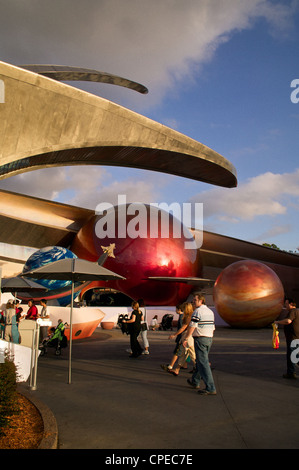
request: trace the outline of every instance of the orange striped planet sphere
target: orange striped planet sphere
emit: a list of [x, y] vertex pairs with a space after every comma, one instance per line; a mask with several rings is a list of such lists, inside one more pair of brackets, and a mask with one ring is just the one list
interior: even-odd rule
[[216, 281], [214, 286], [213, 293], [214, 304], [217, 311], [221, 318], [232, 327], [243, 328], [262, 328], [272, 323], [280, 314], [284, 304], [284, 288], [277, 274], [270, 268], [264, 264], [253, 260], [242, 260], [234, 263], [228, 266], [221, 272]]

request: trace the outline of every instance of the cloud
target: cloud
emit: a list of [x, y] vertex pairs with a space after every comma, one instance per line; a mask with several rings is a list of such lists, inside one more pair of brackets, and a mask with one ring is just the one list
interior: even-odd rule
[[[265, 0], [146, 0], [45, 0], [11, 0], [0, 3], [0, 59], [14, 64], [37, 63], [61, 64], [87, 67], [123, 76], [144, 84], [149, 88], [150, 93], [145, 96], [121, 88], [98, 84], [79, 84], [82, 88], [133, 108], [147, 108], [160, 105], [164, 98], [176, 88], [182, 87], [200, 75], [201, 67], [212, 58], [218, 47], [236, 32], [253, 27], [257, 20], [263, 18], [268, 24], [272, 31], [288, 30], [292, 23], [292, 15], [298, 1], [282, 2]], [[117, 194], [126, 194], [129, 200], [139, 200], [143, 202], [152, 202], [153, 194], [156, 201], [163, 190], [165, 176], [145, 174], [141, 181], [132, 180], [132, 169], [125, 178], [117, 182], [114, 171], [99, 167], [92, 173], [89, 166], [79, 168], [53, 168], [27, 173], [0, 182], [1, 188], [93, 208], [99, 203], [99, 199], [115, 203]], [[286, 206], [272, 194], [259, 197], [253, 186], [264, 187], [258, 180], [253, 180], [235, 190], [226, 192], [207, 192], [205, 206], [211, 215], [236, 222], [243, 218], [254, 218], [257, 214], [285, 214]], [[180, 123], [168, 120], [170, 126], [177, 127]], [[242, 211], [240, 211], [238, 197], [242, 202]], [[270, 176], [266, 178], [270, 185]]]
[[270, 240], [275, 239], [277, 236], [290, 233], [294, 230], [293, 226], [290, 224], [284, 224], [286, 225], [278, 226], [274, 226], [265, 231], [258, 236], [253, 241], [260, 244], [267, 242]]
[[125, 169], [121, 177], [115, 177], [115, 169], [98, 166], [72, 166], [66, 167], [50, 168], [28, 172], [5, 179], [0, 182], [0, 188], [3, 189], [49, 200], [62, 201], [67, 204], [91, 209], [95, 209], [100, 202], [108, 202], [112, 204], [118, 204], [118, 195], [125, 195], [127, 203], [134, 202], [141, 202], [145, 203], [158, 202], [161, 195], [159, 188], [167, 186], [168, 177], [152, 172], [148, 172], [146, 177], [142, 174], [141, 170], [132, 170], [127, 176]]
[[[33, 63], [46, 63], [72, 65], [93, 68], [123, 76], [140, 82], [149, 87], [150, 94], [146, 97], [113, 88], [112, 95], [138, 106], [151, 106], [156, 104], [176, 85], [192, 80], [199, 71], [199, 67], [212, 58], [218, 46], [229, 39], [234, 32], [250, 28], [258, 18], [264, 18], [270, 26], [271, 30], [288, 30], [292, 22], [292, 14], [297, 2], [273, 2], [269, 0], [189, 0], [125, 0], [58, 0], [45, 1], [32, 0], [11, 0], [0, 5], [0, 56], [2, 60], [16, 64]], [[91, 89], [105, 97], [111, 96], [108, 85], [92, 85]]]
[[45, 170], [40, 170], [32, 171], [10, 177], [0, 181], [0, 187], [1, 189], [51, 200], [55, 200], [59, 193], [67, 187], [65, 168], [60, 167], [56, 168], [49, 168]]
[[203, 203], [204, 211], [204, 219], [208, 221], [213, 220], [225, 221], [232, 223], [240, 223], [243, 221], [252, 221], [261, 217], [270, 217], [283, 215], [287, 214], [288, 210], [291, 206], [299, 208], [299, 168], [292, 173], [276, 174], [269, 172], [250, 178], [234, 189], [219, 188], [215, 188], [201, 192], [192, 198], [192, 203], [199, 202]]
[[[119, 196], [126, 196], [126, 203], [137, 202], [147, 203], [154, 202], [152, 197], [159, 198], [160, 191], [158, 190], [157, 179], [162, 178], [162, 176], [156, 177], [158, 176], [148, 175], [148, 177], [141, 180], [132, 176], [131, 171], [127, 178], [119, 180], [114, 179], [113, 172], [109, 174], [109, 177], [107, 172], [105, 180], [98, 180], [97, 177], [92, 177], [89, 171], [88, 179], [89, 183], [87, 186], [78, 184], [74, 196], [65, 200], [68, 204], [95, 209], [98, 204], [102, 202], [107, 202], [116, 206], [119, 202]], [[96, 166], [94, 171], [97, 171]]]

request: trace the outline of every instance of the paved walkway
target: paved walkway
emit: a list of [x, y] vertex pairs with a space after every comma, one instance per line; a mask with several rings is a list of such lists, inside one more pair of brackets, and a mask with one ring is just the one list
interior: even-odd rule
[[50, 348], [47, 355], [39, 359], [37, 382], [37, 390], [31, 393], [48, 406], [55, 415], [58, 424], [60, 449], [148, 449], [152, 450], [225, 449], [297, 449], [299, 445], [299, 380], [287, 380], [282, 378], [286, 366], [284, 334], [280, 331], [281, 347], [277, 350], [272, 349], [272, 329], [252, 330], [238, 330], [222, 327], [217, 327], [210, 355], [217, 392], [217, 396], [201, 396], [189, 387], [186, 380], [192, 375], [183, 370], [177, 378], [162, 370], [159, 365], [170, 360], [175, 343], [168, 340], [169, 332], [149, 332], [150, 354], [133, 360], [128, 357], [129, 338], [118, 329], [107, 331], [98, 328], [90, 339], [73, 341], [72, 370], [72, 383], [68, 384], [68, 350], [63, 350], [62, 357], [56, 357]]

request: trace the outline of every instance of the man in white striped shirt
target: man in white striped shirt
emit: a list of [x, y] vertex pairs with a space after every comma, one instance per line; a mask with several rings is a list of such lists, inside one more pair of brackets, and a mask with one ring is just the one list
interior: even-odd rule
[[[192, 378], [186, 381], [194, 388], [198, 389], [198, 393], [204, 395], [216, 395], [216, 390], [210, 366], [208, 355], [212, 344], [215, 327], [213, 311], [206, 306], [204, 296], [198, 294], [194, 294], [193, 305], [194, 309], [183, 346], [186, 347], [187, 339], [193, 335], [196, 358], [196, 371], [193, 373]], [[200, 389], [200, 381], [202, 378], [207, 388], [203, 389]]]

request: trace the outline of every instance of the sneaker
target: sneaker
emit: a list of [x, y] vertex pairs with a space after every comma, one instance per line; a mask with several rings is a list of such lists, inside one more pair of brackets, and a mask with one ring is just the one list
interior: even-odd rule
[[215, 395], [217, 394], [216, 390], [213, 391], [209, 391], [205, 389], [201, 389], [196, 393], [199, 393], [201, 395]]
[[196, 389], [199, 389], [199, 386], [193, 383], [191, 379], [187, 379], [187, 383], [192, 387]]
[[144, 350], [142, 353], [142, 355], [149, 355], [149, 351], [148, 350]]
[[171, 368], [170, 366], [166, 364], [162, 364], [160, 365], [162, 369], [166, 371], [171, 370], [172, 370], [172, 366]]

